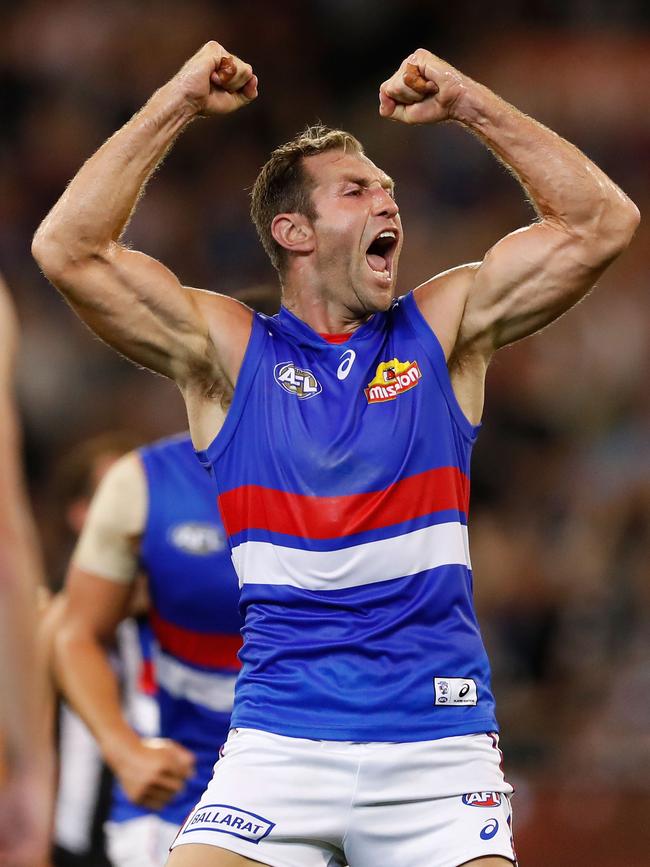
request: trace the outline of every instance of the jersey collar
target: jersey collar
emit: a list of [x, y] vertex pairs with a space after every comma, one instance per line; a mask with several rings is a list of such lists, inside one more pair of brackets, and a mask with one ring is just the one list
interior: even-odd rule
[[278, 316], [278, 320], [284, 331], [289, 334], [301, 344], [308, 345], [319, 348], [331, 346], [335, 348], [343, 347], [347, 348], [351, 345], [367, 339], [379, 331], [385, 328], [388, 314], [379, 312], [374, 314], [354, 331], [345, 343], [331, 342], [312, 329], [308, 324], [299, 318], [285, 307], [281, 305]]

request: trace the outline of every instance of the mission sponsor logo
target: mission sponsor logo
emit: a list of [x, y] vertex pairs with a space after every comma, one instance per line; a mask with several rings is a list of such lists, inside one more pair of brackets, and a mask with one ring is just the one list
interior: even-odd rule
[[274, 377], [277, 383], [287, 392], [294, 395], [303, 400], [313, 397], [322, 391], [322, 386], [311, 371], [297, 367], [293, 362], [283, 362], [276, 365], [274, 369]]
[[187, 554], [198, 556], [207, 556], [225, 549], [225, 539], [219, 528], [213, 524], [201, 522], [185, 522], [172, 526], [168, 532], [168, 539], [173, 546]]
[[469, 793], [462, 796], [462, 800], [463, 804], [474, 807], [487, 808], [492, 808], [500, 806], [501, 802], [501, 793], [492, 791], [477, 792]]
[[393, 400], [401, 394], [415, 387], [422, 377], [417, 361], [400, 362], [396, 357], [390, 361], [379, 363], [375, 376], [364, 390], [365, 395], [369, 404], [381, 403]]
[[258, 815], [229, 805], [217, 804], [209, 804], [196, 810], [193, 816], [187, 821], [183, 830], [183, 835], [199, 831], [210, 831], [228, 834], [257, 844], [268, 835], [275, 826], [274, 823]]

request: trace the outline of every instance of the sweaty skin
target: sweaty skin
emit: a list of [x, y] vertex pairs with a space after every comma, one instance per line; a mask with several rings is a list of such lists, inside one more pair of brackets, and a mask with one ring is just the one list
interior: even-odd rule
[[117, 677], [108, 659], [107, 646], [112, 640], [118, 624], [129, 615], [134, 581], [138, 573], [138, 550], [147, 515], [147, 490], [143, 467], [137, 453], [132, 452], [117, 460], [106, 474], [95, 493], [67, 575], [65, 590], [51, 616], [56, 621], [48, 625], [54, 634], [53, 645], [54, 665], [57, 683], [68, 701], [94, 734], [104, 757], [132, 802], [154, 810], [161, 808], [179, 791], [194, 772], [194, 758], [191, 752], [170, 739], [141, 738], [130, 726], [123, 714]]
[[[250, 66], [233, 56], [226, 75], [220, 64], [227, 53], [217, 42], [209, 42], [120, 130], [87, 161], [38, 230], [32, 250], [43, 271], [94, 331], [126, 356], [176, 380], [185, 398], [193, 442], [199, 450], [207, 447], [223, 424], [222, 404], [232, 395], [250, 334], [252, 311], [231, 298], [184, 287], [159, 261], [120, 245], [119, 239], [151, 173], [183, 129], [198, 115], [224, 115], [256, 99], [258, 82]], [[504, 237], [478, 262], [460, 266], [430, 279], [415, 290], [416, 303], [443, 345], [456, 397], [469, 420], [477, 423], [482, 412], [485, 372], [496, 349], [545, 327], [584, 296], [610, 262], [629, 244], [639, 220], [638, 210], [619, 188], [579, 150], [424, 48], [412, 53], [380, 88], [380, 115], [405, 123], [456, 122], [478, 137], [513, 173], [538, 212], [538, 220]], [[282, 281], [285, 305], [317, 332], [351, 332], [376, 311], [387, 310], [396, 291], [402, 229], [389, 178], [366, 157], [334, 150], [305, 158], [304, 164], [313, 181], [314, 221], [299, 213], [277, 214], [272, 223], [273, 238], [289, 253]], [[213, 847], [189, 845], [175, 849], [169, 862], [176, 866], [206, 864], [216, 867], [240, 867], [251, 862]], [[386, 229], [396, 237], [388, 267], [377, 270], [367, 253], [370, 242]], [[482, 867], [506, 863], [502, 858], [477, 859]]]

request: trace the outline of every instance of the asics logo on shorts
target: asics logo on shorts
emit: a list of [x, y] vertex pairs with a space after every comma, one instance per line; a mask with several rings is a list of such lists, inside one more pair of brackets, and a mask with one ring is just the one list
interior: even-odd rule
[[480, 833], [481, 839], [485, 840], [489, 840], [493, 838], [497, 833], [499, 828], [499, 822], [495, 819], [490, 819], [484, 826]]
[[186, 822], [182, 834], [190, 834], [196, 831], [211, 831], [228, 834], [257, 844], [269, 834], [276, 824], [258, 815], [229, 805], [219, 804], [209, 804], [198, 808]]

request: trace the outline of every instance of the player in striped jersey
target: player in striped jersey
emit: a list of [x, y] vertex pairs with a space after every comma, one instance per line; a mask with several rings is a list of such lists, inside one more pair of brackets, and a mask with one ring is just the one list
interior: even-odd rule
[[[117, 779], [106, 829], [108, 854], [114, 867], [158, 867], [164, 863], [170, 843], [209, 781], [219, 747], [227, 738], [241, 640], [237, 585], [209, 478], [197, 462], [188, 435], [159, 441], [122, 457], [107, 471], [92, 501], [68, 575], [55, 649], [60, 684], [71, 704], [89, 726]], [[126, 684], [141, 684], [120, 698], [107, 650], [117, 631], [122, 658], [144, 668], [139, 674], [124, 673]], [[133, 620], [124, 621], [131, 609], [137, 574], [146, 579], [148, 619], [153, 637], [153, 655], [144, 623], [136, 633]], [[142, 687], [149, 683], [159, 710], [157, 721], [147, 721], [142, 712]]]
[[608, 264], [628, 245], [638, 222], [638, 210], [613, 182], [577, 149], [425, 49], [414, 51], [380, 89], [380, 114], [409, 124], [454, 121], [480, 138], [515, 174], [539, 213], [536, 222], [505, 237], [479, 261], [444, 272], [396, 301], [402, 227], [391, 179], [369, 160], [356, 138], [341, 131], [311, 130], [274, 152], [253, 188], [253, 218], [283, 285], [283, 307], [278, 317], [262, 318], [229, 298], [185, 288], [162, 264], [117, 243], [145, 183], [179, 132], [197, 115], [230, 113], [257, 97], [257, 80], [250, 67], [211, 41], [84, 165], [37, 234], [34, 248], [39, 263], [89, 324], [124, 354], [176, 380], [186, 400], [192, 436], [202, 462], [212, 473], [240, 584], [246, 620], [231, 735], [206, 793], [183, 827], [169, 862], [174, 867], [238, 867], [258, 863], [279, 867], [409, 865], [413, 867], [452, 867], [472, 861], [484, 867], [513, 863], [508, 786], [500, 769], [489, 670], [472, 604], [472, 577], [467, 541], [469, 459], [481, 416], [486, 368], [496, 349], [541, 329], [584, 296]]

